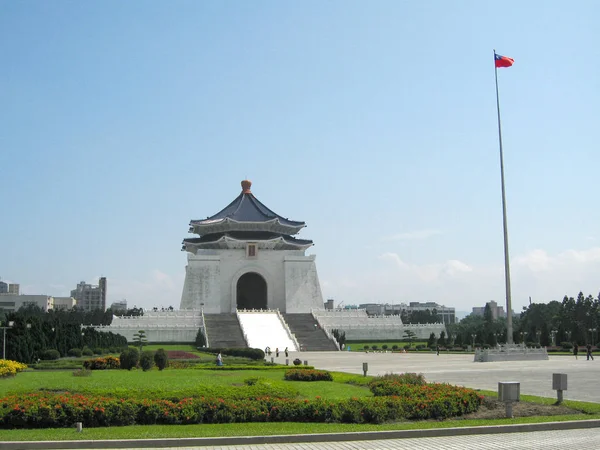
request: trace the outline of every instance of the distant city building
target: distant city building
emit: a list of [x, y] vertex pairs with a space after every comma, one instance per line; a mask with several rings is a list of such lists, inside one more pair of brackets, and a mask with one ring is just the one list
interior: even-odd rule
[[127, 306], [127, 302], [125, 299], [120, 301], [114, 302], [111, 304], [110, 308], [113, 312], [114, 313], [123, 313], [127, 312], [128, 307]]
[[77, 302], [77, 307], [85, 311], [91, 311], [101, 309], [103, 312], [106, 308], [106, 300], [107, 282], [106, 277], [100, 277], [98, 285], [94, 285], [88, 284], [83, 281], [79, 283], [75, 289], [71, 291], [71, 297], [75, 298]]
[[8, 293], [10, 294], [19, 295], [20, 293], [20, 284], [13, 283], [8, 285]]
[[16, 311], [24, 306], [31, 305], [37, 306], [46, 312], [50, 309], [52, 309], [54, 300], [53, 297], [45, 295], [24, 295], [8, 294], [9, 293], [1, 295], [0, 300], [0, 309], [7, 311]]
[[4, 294], [8, 293], [8, 284], [4, 282], [0, 281], [0, 294]]
[[[506, 318], [506, 313], [503, 307], [498, 305], [496, 301], [491, 301], [486, 303], [490, 308], [493, 321], [499, 318]], [[476, 316], [484, 316], [486, 306], [483, 307], [472, 307], [472, 314]]]
[[54, 300], [52, 309], [57, 310], [69, 310], [73, 309], [76, 305], [77, 304], [77, 300], [75, 298], [71, 297], [53, 297]]
[[371, 303], [358, 305], [360, 309], [365, 309], [368, 315], [374, 316], [389, 315], [400, 315], [404, 311], [411, 313], [417, 311], [425, 311], [429, 310], [432, 314], [434, 309], [435, 309], [437, 315], [441, 317], [442, 322], [445, 324], [455, 323], [456, 319], [455, 308], [437, 304], [434, 302], [410, 302], [408, 305], [404, 303], [396, 304], [381, 304]]

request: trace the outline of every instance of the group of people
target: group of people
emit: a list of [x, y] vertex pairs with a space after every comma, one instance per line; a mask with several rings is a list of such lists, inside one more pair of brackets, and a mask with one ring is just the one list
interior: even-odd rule
[[[592, 353], [592, 348], [591, 344], [588, 343], [586, 347], [586, 352], [587, 360], [594, 360]], [[577, 343], [574, 343], [573, 349], [573, 353], [576, 358], [577, 360], [578, 358], [579, 347]]]
[[[269, 356], [273, 353], [268, 345], [265, 349], [265, 355], [269, 355]], [[289, 355], [288, 347], [287, 346], [284, 350], [285, 356], [288, 357]], [[278, 346], [275, 350], [275, 356], [278, 357], [280, 352]]]

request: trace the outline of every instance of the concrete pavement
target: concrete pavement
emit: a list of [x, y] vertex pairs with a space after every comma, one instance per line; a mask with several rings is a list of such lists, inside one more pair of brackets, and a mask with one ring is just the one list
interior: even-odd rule
[[600, 428], [589, 430], [564, 430], [537, 432], [514, 433], [507, 435], [481, 435], [390, 439], [371, 441], [322, 442], [229, 446], [193, 447], [171, 447], [171, 450], [177, 449], [214, 450], [357, 450], [380, 450], [384, 449], [397, 450], [453, 450], [476, 449], [486, 450], [490, 449], [530, 450], [534, 449], [555, 450], [563, 450], [567, 448], [576, 448], [580, 450], [596, 450], [600, 441]]
[[[566, 373], [568, 377], [568, 390], [564, 392], [564, 399], [596, 402], [600, 403], [600, 390], [598, 384], [600, 373], [600, 359], [587, 361], [585, 355], [577, 360], [572, 356], [551, 356], [548, 361], [478, 362], [473, 362], [473, 354], [452, 354], [442, 353], [438, 356], [434, 353], [371, 353], [349, 352], [299, 352], [290, 355], [290, 361], [297, 357], [316, 368], [362, 374], [362, 363], [367, 362], [369, 366], [368, 375], [383, 375], [387, 373], [415, 372], [424, 374], [427, 382], [442, 382], [474, 388], [497, 391], [497, 382], [502, 381], [517, 381], [521, 383], [521, 394], [549, 397], [556, 397], [556, 392], [552, 390], [552, 373]], [[277, 363], [285, 363], [285, 358], [276, 358]]]

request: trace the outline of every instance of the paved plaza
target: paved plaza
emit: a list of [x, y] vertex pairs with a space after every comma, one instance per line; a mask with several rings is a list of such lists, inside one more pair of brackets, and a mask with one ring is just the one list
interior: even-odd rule
[[[600, 428], [595, 429], [575, 430], [566, 430], [490, 435], [482, 435], [392, 439], [369, 441], [359, 441], [276, 444], [208, 447], [187, 447], [188, 450], [329, 450], [437, 450], [454, 450], [475, 449], [489, 450], [493, 449], [528, 450], [536, 449], [553, 450], [563, 450], [567, 448], [575, 448], [579, 450], [596, 450], [600, 441]], [[186, 450], [180, 447], [176, 450]]]
[[[474, 388], [497, 391], [498, 381], [517, 381], [521, 383], [521, 394], [549, 397], [556, 397], [556, 392], [552, 390], [552, 373], [566, 373], [568, 377], [568, 390], [564, 392], [564, 399], [588, 401], [600, 403], [600, 390], [597, 385], [600, 380], [600, 359], [586, 361], [585, 353], [576, 360], [574, 356], [550, 356], [550, 360], [542, 361], [489, 362], [473, 362], [473, 354], [452, 354], [442, 353], [438, 356], [434, 353], [387, 353], [333, 352], [302, 352], [290, 354], [290, 362], [297, 357], [316, 368], [362, 374], [362, 362], [368, 362], [368, 375], [382, 375], [388, 373], [397, 373], [412, 372], [424, 374], [427, 382], [442, 382]], [[285, 364], [285, 357], [276, 358], [276, 362]]]

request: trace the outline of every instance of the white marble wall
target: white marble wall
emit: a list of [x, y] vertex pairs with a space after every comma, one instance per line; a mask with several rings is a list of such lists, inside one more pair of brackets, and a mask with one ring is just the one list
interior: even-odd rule
[[283, 312], [310, 312], [310, 308], [321, 307], [323, 303], [315, 262], [315, 255], [305, 256], [303, 251], [279, 250], [269, 250], [259, 249], [256, 258], [247, 258], [244, 249], [235, 250], [201, 250], [196, 255], [188, 254], [188, 263], [180, 307], [182, 309], [199, 309], [203, 307], [205, 313], [229, 313], [235, 311], [237, 303], [237, 283], [240, 277], [249, 272], [259, 273], [265, 280], [267, 285], [267, 308], [278, 309]]

